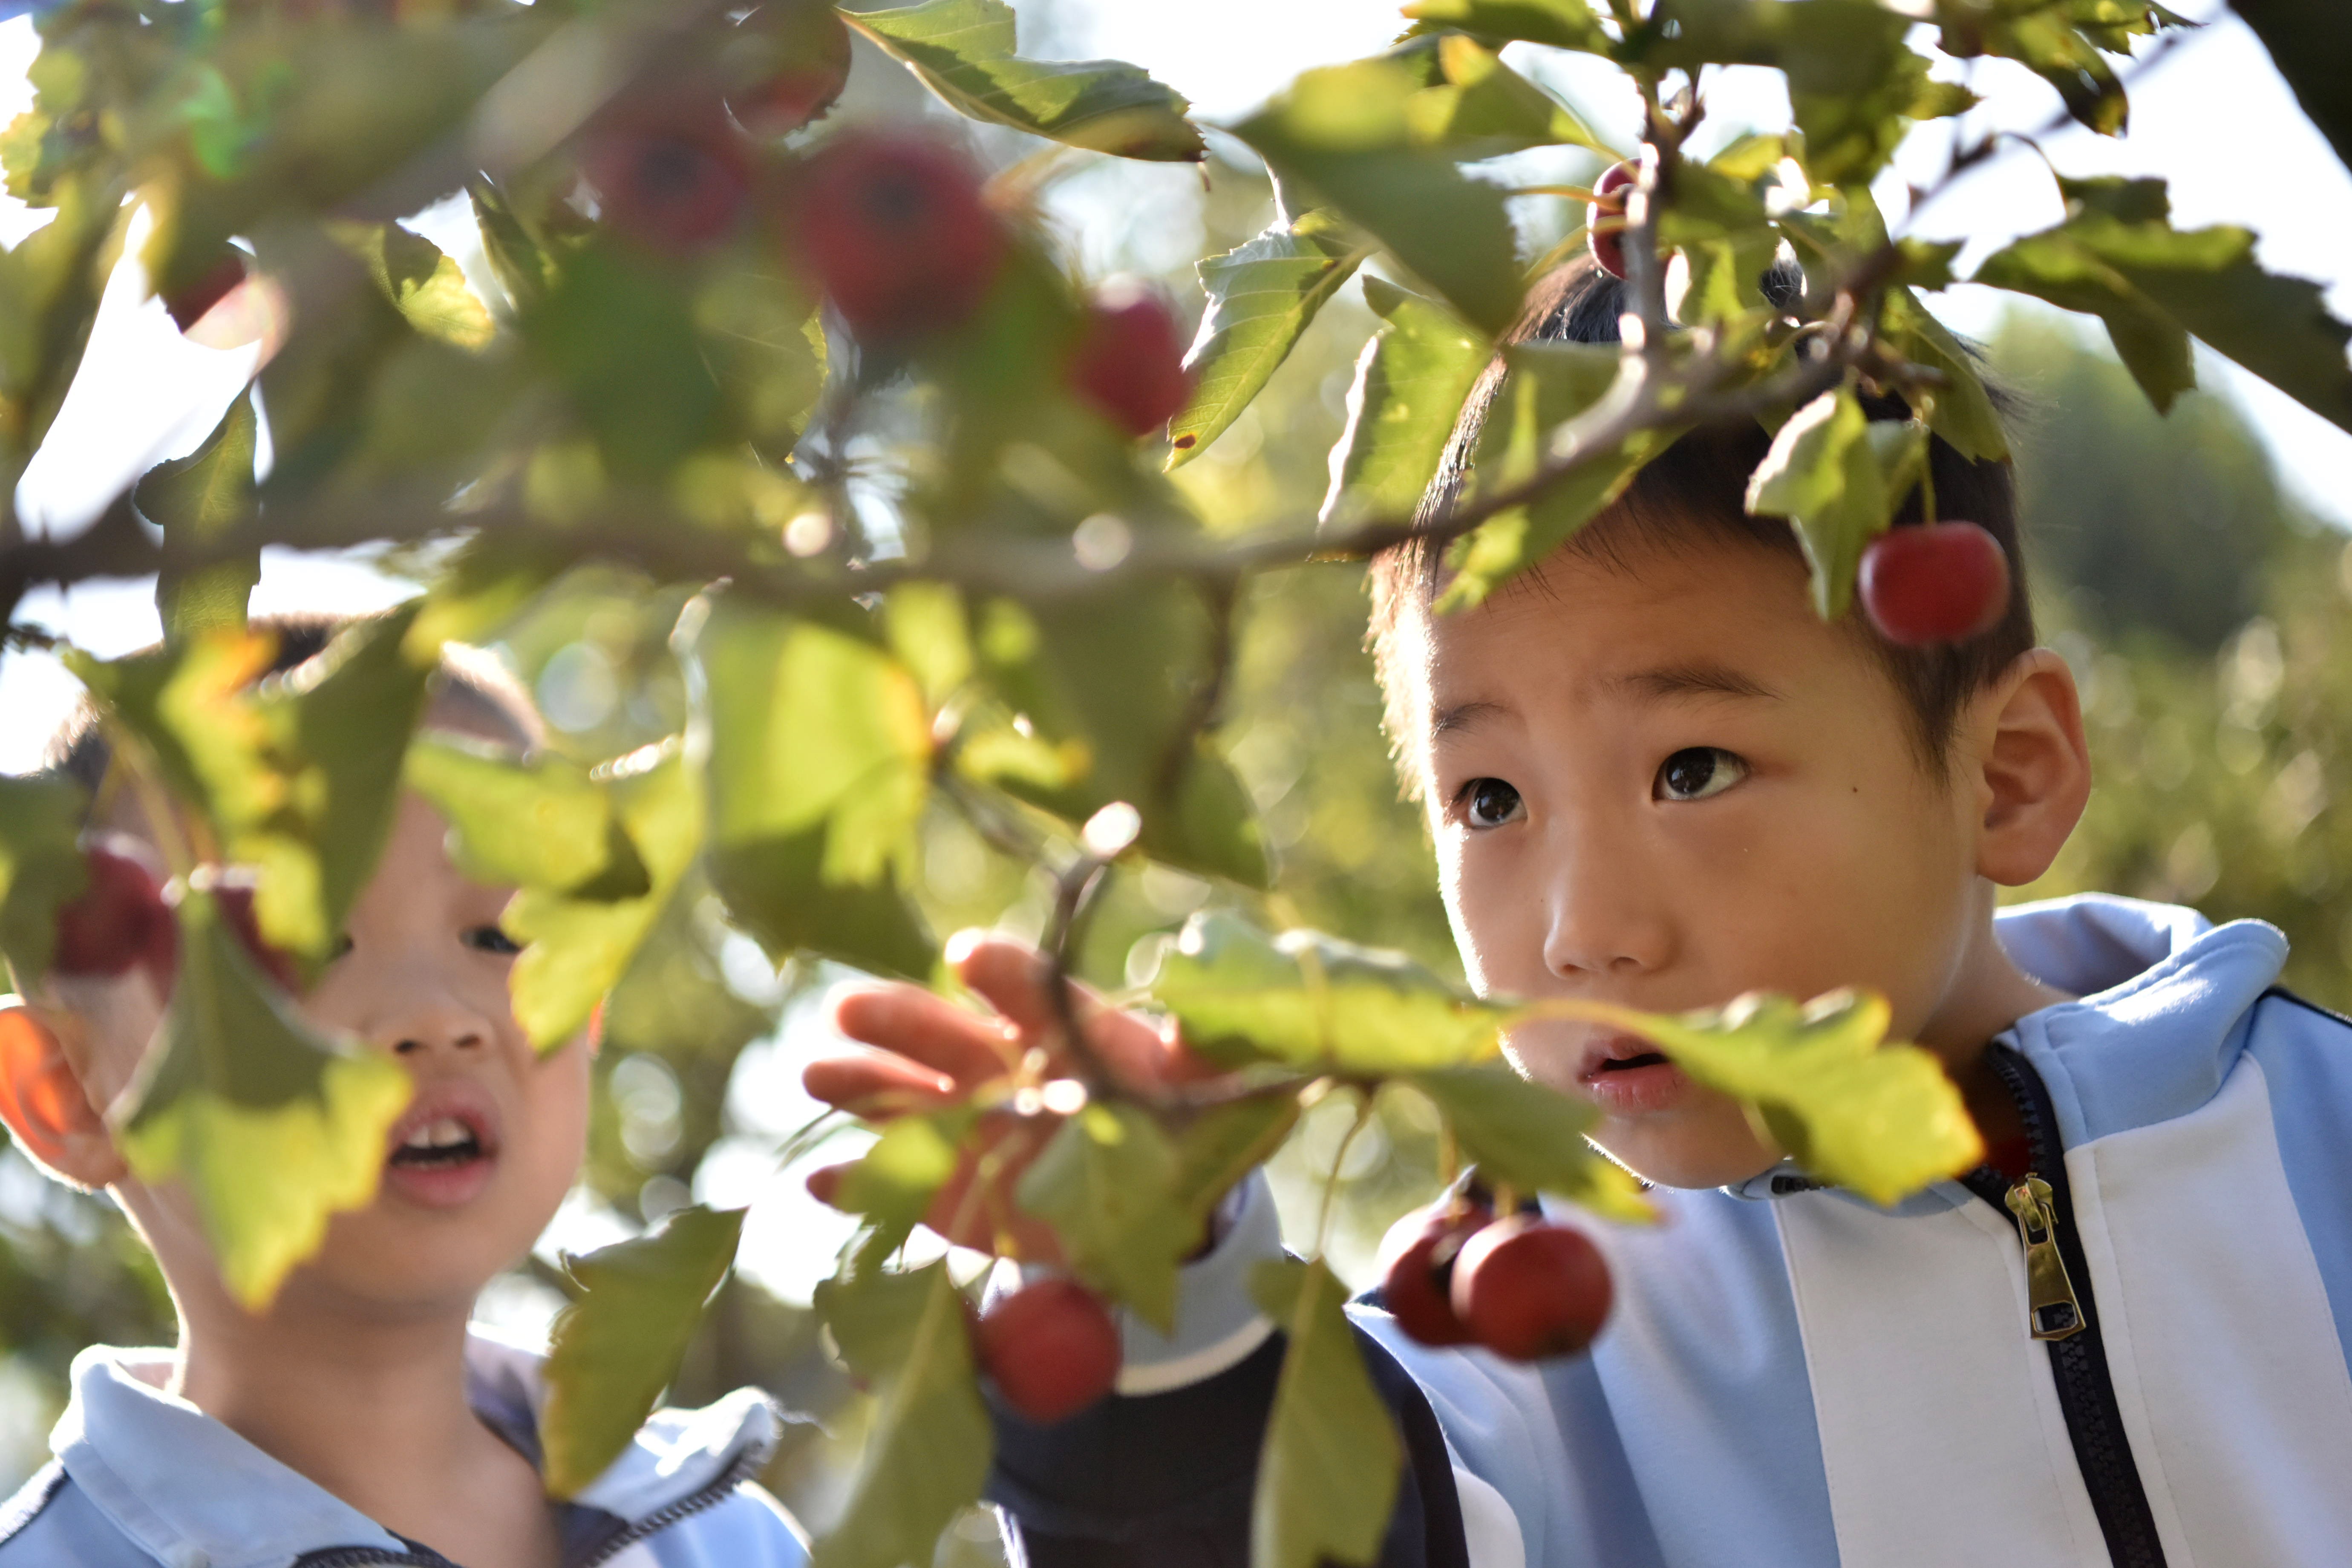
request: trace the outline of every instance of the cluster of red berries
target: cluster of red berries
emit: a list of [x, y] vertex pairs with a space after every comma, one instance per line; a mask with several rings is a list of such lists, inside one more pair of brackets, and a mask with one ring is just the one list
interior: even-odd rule
[[1065, 1420], [1089, 1407], [1111, 1392], [1123, 1358], [1118, 1326], [1103, 1300], [1072, 1279], [1056, 1277], [1035, 1281], [998, 1298], [971, 1325], [975, 1358], [1005, 1405], [1029, 1421], [1046, 1425]]
[[[160, 997], [169, 998], [178, 969], [179, 936], [177, 921], [158, 879], [134, 853], [101, 843], [85, 847], [88, 884], [81, 895], [58, 910], [52, 971], [67, 977], [119, 976], [137, 966], [144, 972]], [[255, 918], [251, 886], [216, 882], [211, 890], [215, 902], [257, 966], [285, 990], [299, 989], [299, 976], [291, 957], [264, 942]]]
[[1386, 1246], [1381, 1292], [1391, 1313], [1412, 1338], [1433, 1346], [1477, 1344], [1508, 1358], [1525, 1361], [1580, 1352], [1596, 1337], [1610, 1310], [1613, 1289], [1608, 1267], [1591, 1239], [1580, 1230], [1550, 1223], [1533, 1212], [1496, 1219], [1484, 1205], [1458, 1200], [1398, 1223]]

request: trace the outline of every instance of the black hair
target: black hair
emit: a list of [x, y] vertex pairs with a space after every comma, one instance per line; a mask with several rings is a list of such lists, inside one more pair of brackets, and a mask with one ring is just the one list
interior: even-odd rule
[[[2018, 527], [2013, 477], [2008, 461], [1974, 462], [1939, 437], [1930, 437], [1929, 471], [1939, 515], [1976, 521], [1998, 541], [2011, 565], [2011, 596], [2000, 618], [1990, 629], [1961, 644], [1910, 648], [1887, 641], [1856, 611], [1843, 622], [1865, 641], [1895, 683], [1912, 721], [1912, 740], [1924, 763], [1941, 772], [1955, 721], [1967, 700], [1996, 679], [2036, 642]], [[1744, 421], [1694, 429], [1642, 468], [1622, 496], [1570, 538], [1561, 549], [1608, 561], [1622, 561], [1633, 548], [1667, 546], [1698, 536], [1745, 541], [1801, 560], [1802, 548], [1787, 520], [1748, 513], [1744, 501], [1750, 475], [1769, 449], [1771, 437], [1759, 424]], [[1409, 795], [1420, 790], [1406, 672], [1398, 668], [1397, 634], [1403, 616], [1425, 609], [1442, 583], [1444, 547], [1418, 538], [1384, 551], [1372, 562], [1370, 643], [1388, 708], [1388, 727]], [[1625, 284], [1584, 257], [1566, 262], [1535, 285], [1506, 342], [1617, 343]], [[1423, 523], [1440, 521], [1451, 510], [1468, 484], [1486, 423], [1507, 370], [1499, 353], [1473, 387], [1419, 510]], [[1784, 261], [1763, 279], [1766, 297], [1785, 307], [1801, 290], [1801, 274]], [[1906, 419], [1912, 412], [1897, 395], [1863, 397], [1871, 419]], [[1897, 527], [1922, 521], [1922, 494], [1915, 489], [1894, 518]]]

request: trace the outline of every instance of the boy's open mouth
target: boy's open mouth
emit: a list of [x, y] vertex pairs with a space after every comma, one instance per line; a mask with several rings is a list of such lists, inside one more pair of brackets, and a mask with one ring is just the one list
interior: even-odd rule
[[499, 1150], [496, 1113], [488, 1095], [468, 1081], [454, 1080], [422, 1087], [410, 1109], [392, 1129], [383, 1178], [385, 1189], [426, 1207], [445, 1208], [461, 1205], [480, 1194], [495, 1170]]
[[483, 1143], [472, 1129], [457, 1117], [442, 1117], [411, 1133], [389, 1156], [392, 1166], [432, 1169], [446, 1168], [479, 1158], [483, 1152]]
[[1578, 1075], [1579, 1083], [1604, 1111], [1617, 1115], [1632, 1115], [1665, 1110], [1684, 1096], [1690, 1087], [1690, 1080], [1669, 1058], [1643, 1041], [1626, 1035], [1598, 1039], [1588, 1047]]

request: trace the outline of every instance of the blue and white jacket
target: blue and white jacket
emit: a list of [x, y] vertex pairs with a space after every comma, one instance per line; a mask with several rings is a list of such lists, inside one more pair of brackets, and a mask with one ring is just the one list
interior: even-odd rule
[[[1987, 1170], [1883, 1209], [1781, 1168], [1726, 1191], [1657, 1192], [1666, 1224], [1603, 1233], [1617, 1287], [1615, 1310], [1590, 1355], [1531, 1365], [1412, 1342], [1371, 1298], [1350, 1309], [1412, 1456], [1382, 1562], [1393, 1568], [2342, 1568], [2352, 1547], [2352, 1025], [2274, 989], [2286, 945], [2273, 927], [2244, 921], [2216, 928], [2189, 910], [2092, 896], [2005, 910], [1997, 931], [2024, 970], [2081, 998], [2023, 1017], [1993, 1048], [2031, 1131], [2034, 1169], [2054, 1187], [2055, 1237], [2087, 1326], [2062, 1339], [2035, 1339], [2021, 1228], [2001, 1202], [2010, 1182]], [[994, 1490], [1012, 1539], [1036, 1568], [1102, 1563], [1163, 1568], [1245, 1564], [1252, 1476], [1280, 1347], [1242, 1289], [1250, 1267], [1280, 1246], [1263, 1183], [1244, 1194], [1224, 1239], [1188, 1270], [1176, 1336], [1130, 1325], [1119, 1395], [1059, 1427], [1033, 1428], [1002, 1414]]]
[[[359, 1564], [454, 1568], [428, 1547], [393, 1533], [163, 1387], [172, 1352], [95, 1347], [75, 1359], [71, 1404], [51, 1436], [55, 1458], [0, 1512], [0, 1568], [359, 1568]], [[560, 1513], [564, 1568], [806, 1568], [809, 1553], [794, 1522], [751, 1478], [774, 1451], [781, 1428], [775, 1407], [758, 1391], [742, 1390], [699, 1412], [657, 1411], [621, 1458]], [[467, 1394], [478, 1415], [537, 1464], [536, 1411], [541, 1399], [538, 1357], [477, 1334], [467, 1344]]]

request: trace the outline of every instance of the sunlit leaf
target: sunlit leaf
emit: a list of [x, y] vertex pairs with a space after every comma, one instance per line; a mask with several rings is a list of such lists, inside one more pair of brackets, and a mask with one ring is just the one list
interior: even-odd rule
[[257, 1310], [272, 1300], [288, 1272], [317, 1249], [332, 1213], [362, 1207], [373, 1198], [383, 1166], [387, 1131], [410, 1101], [414, 1085], [408, 1072], [389, 1056], [357, 1047], [343, 1051], [309, 1031], [275, 984], [260, 976], [209, 892], [191, 889], [178, 906], [181, 958], [157, 1052], [115, 1137], [125, 1160], [145, 1184], [177, 1181], [192, 1197], [226, 1285], [241, 1302]]
[[445, 733], [418, 737], [405, 757], [404, 782], [426, 798], [450, 825], [453, 859], [466, 875], [488, 885], [509, 884], [589, 897], [637, 898], [651, 890], [646, 868], [615, 816], [608, 792], [575, 763], [551, 753], [522, 761], [486, 743]]
[[1342, 1307], [1349, 1292], [1325, 1264], [1285, 1259], [1261, 1264], [1252, 1280], [1253, 1295], [1289, 1341], [1268, 1419], [1253, 1499], [1250, 1549], [1252, 1568], [1320, 1568], [1326, 1562], [1368, 1566], [1377, 1560], [1395, 1501], [1405, 1454], [1393, 1417], [1371, 1381]]
[[15, 973], [20, 989], [29, 987], [47, 967], [55, 944], [56, 910], [79, 896], [86, 884], [85, 862], [77, 840], [88, 804], [80, 787], [63, 776], [0, 774], [0, 961]]
[[1295, 1126], [1301, 1112], [1297, 1093], [1280, 1090], [1234, 1101], [1202, 1111], [1176, 1132], [1177, 1169], [1173, 1191], [1197, 1226], [1205, 1226], [1213, 1210], [1226, 1193], [1270, 1157]]
[[1178, 1200], [1179, 1152], [1150, 1115], [1137, 1107], [1097, 1101], [1066, 1120], [1019, 1183], [1016, 1196], [1022, 1209], [1052, 1224], [1072, 1269], [1084, 1282], [1128, 1305], [1164, 1332], [1173, 1333], [1179, 1264], [1201, 1239], [1199, 1219]]
[[478, 349], [488, 344], [496, 329], [486, 307], [470, 289], [456, 261], [425, 238], [398, 225], [339, 222], [329, 226], [335, 238], [363, 263], [370, 278], [385, 300], [421, 334], [464, 349]]
[[1405, 105], [1411, 140], [1424, 146], [1452, 146], [1466, 156], [1549, 145], [1575, 145], [1615, 155], [1580, 118], [1544, 89], [1501, 61], [1498, 55], [1467, 36], [1454, 34], [1439, 38], [1436, 47], [1443, 79], [1422, 89]]
[[930, 1202], [955, 1173], [959, 1142], [971, 1128], [972, 1113], [961, 1106], [929, 1115], [904, 1115], [890, 1121], [866, 1152], [844, 1171], [830, 1200], [835, 1208], [858, 1215], [902, 1237], [922, 1220]]
[[1365, 300], [1386, 321], [1361, 351], [1348, 402], [1348, 423], [1331, 456], [1332, 480], [1319, 514], [1325, 529], [1342, 528], [1369, 517], [1412, 517], [1437, 470], [1467, 395], [1493, 356], [1490, 342], [1441, 306], [1370, 277], [1364, 283]]
[[1751, 479], [1747, 502], [1749, 511], [1790, 518], [1808, 562], [1814, 607], [1825, 621], [1846, 613], [1864, 549], [1891, 524], [1895, 510], [1916, 482], [1926, 458], [1926, 428], [1913, 421], [1871, 421], [1850, 388], [1841, 387], [1816, 398], [1786, 422]]
[[1927, 61], [1904, 46], [1910, 20], [1874, 0], [1809, 0], [1804, 4], [1754, 4], [1745, 0], [1687, 0], [1675, 9], [1675, 30], [1645, 53], [1655, 67], [1677, 67], [1695, 74], [1706, 64], [1764, 66], [1782, 72], [1803, 144], [1803, 160], [1816, 181], [1835, 184], [1866, 182], [1885, 163], [1909, 127], [1907, 114], [1926, 79]]
[[1415, 1073], [1407, 1079], [1438, 1106], [1465, 1153], [1489, 1184], [1507, 1184], [1522, 1194], [1551, 1194], [1619, 1220], [1639, 1222], [1655, 1217], [1633, 1177], [1587, 1143], [1583, 1134], [1598, 1116], [1593, 1105], [1527, 1080], [1503, 1063], [1484, 1063]]
[[1996, 462], [2009, 456], [2005, 430], [1989, 395], [1977, 361], [1907, 287], [1890, 289], [1885, 301], [1881, 330], [1890, 347], [1908, 360], [1940, 372], [1947, 380], [1943, 389], [1914, 396], [1932, 431], [1965, 457], [1979, 462]]
[[858, 1472], [838, 1523], [814, 1547], [814, 1568], [916, 1568], [931, 1563], [940, 1534], [961, 1511], [978, 1500], [992, 1458], [992, 1430], [977, 1385], [962, 1300], [941, 1261], [907, 1273], [871, 1272], [837, 1277], [817, 1285], [814, 1302], [849, 1368], [876, 1395], [875, 1415]]
[[183, 639], [191, 632], [215, 627], [244, 629], [250, 592], [260, 577], [259, 547], [191, 570], [169, 560], [169, 553], [183, 548], [200, 549], [252, 521], [256, 513], [254, 466], [258, 424], [250, 396], [234, 398], [215, 431], [191, 454], [160, 464], [139, 482], [133, 499], [142, 514], [164, 531], [168, 562], [157, 578], [157, 599], [167, 638]]
[[674, 1378], [709, 1300], [734, 1263], [745, 1212], [691, 1205], [670, 1214], [652, 1233], [565, 1259], [565, 1269], [583, 1292], [556, 1317], [543, 1373], [548, 1397], [539, 1423], [546, 1489], [553, 1499], [569, 1499], [588, 1486], [624, 1453]]
[[914, 71], [941, 100], [967, 117], [1008, 125], [1072, 145], [1137, 159], [1197, 161], [1205, 154], [1200, 132], [1186, 118], [1188, 101], [1137, 67], [1115, 61], [1038, 62], [1015, 56], [1015, 12], [1001, 0], [931, 0], [901, 9], [842, 13], [845, 22]]
[[1522, 40], [1553, 47], [1609, 54], [1614, 46], [1587, 0], [1415, 0], [1402, 7], [1402, 14], [1427, 26], [1456, 27], [1483, 37]]
[[1316, 931], [1294, 931], [1273, 938], [1229, 914], [1195, 915], [1164, 953], [1150, 987], [1152, 997], [1177, 1018], [1188, 1047], [1225, 1066], [1268, 1060], [1305, 1069], [1328, 1068], [1368, 1073], [1397, 1072], [1462, 1064], [1494, 1055], [1501, 1016], [1497, 1009], [1446, 983], [1403, 954], [1363, 948]]

